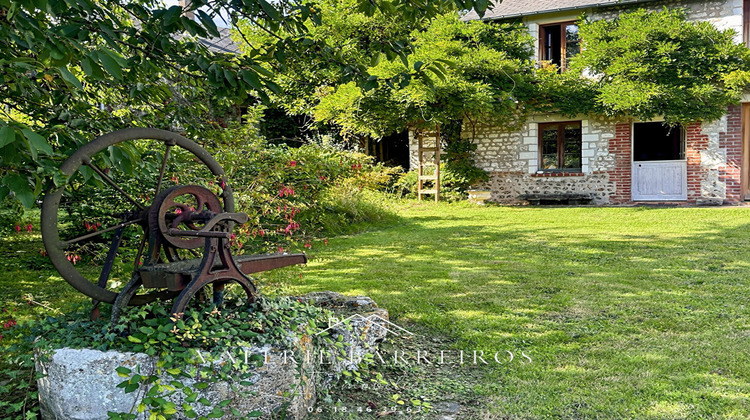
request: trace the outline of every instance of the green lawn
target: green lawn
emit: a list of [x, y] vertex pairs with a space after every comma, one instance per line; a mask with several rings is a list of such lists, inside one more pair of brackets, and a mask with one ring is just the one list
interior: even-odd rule
[[[328, 246], [314, 245], [308, 267], [260, 276], [262, 288], [296, 293], [325, 290], [370, 296], [390, 311], [393, 321], [418, 333], [417, 341], [394, 338], [389, 346], [414, 348], [430, 342], [431, 349], [516, 353], [512, 363], [471, 366], [416, 367], [408, 370], [398, 392], [436, 404], [446, 400], [462, 404], [462, 418], [750, 418], [750, 208], [580, 208], [484, 207], [410, 202], [400, 207], [401, 221], [384, 228], [357, 235], [329, 239]], [[4, 240], [0, 278], [0, 297], [4, 309], [15, 306], [26, 292], [59, 308], [62, 301], [84, 300], [44, 265], [38, 237], [21, 233]], [[372, 396], [335, 396], [341, 404], [366, 401]], [[521, 350], [533, 360], [522, 365]], [[31, 311], [21, 306], [21, 314]]]
[[750, 208], [586, 208], [476, 207], [465, 205], [411, 204], [402, 211], [403, 222], [385, 229], [331, 240], [327, 247], [311, 249], [312, 258], [301, 279], [296, 278], [286, 288], [296, 292], [327, 290], [370, 296], [389, 310], [395, 322], [448, 338], [453, 349], [525, 352], [534, 362], [493, 364], [474, 382], [487, 416], [516, 418], [669, 418], [750, 417]]

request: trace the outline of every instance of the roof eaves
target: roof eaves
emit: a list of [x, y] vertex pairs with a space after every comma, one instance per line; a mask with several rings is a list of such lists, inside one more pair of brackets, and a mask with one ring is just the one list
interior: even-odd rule
[[485, 21], [510, 19], [543, 14], [569, 11], [611, 6], [616, 6], [628, 4], [634, 4], [655, 1], [655, 0], [625, 0], [614, 3], [612, 2], [594, 3], [586, 5], [575, 6], [553, 9], [549, 9], [523, 13], [517, 13], [506, 15], [487, 17], [480, 18], [480, 20]]

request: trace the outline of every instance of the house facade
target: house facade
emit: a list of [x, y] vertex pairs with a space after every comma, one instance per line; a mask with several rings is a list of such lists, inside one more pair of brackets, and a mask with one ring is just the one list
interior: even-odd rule
[[[572, 118], [554, 114], [532, 115], [519, 130], [508, 132], [487, 122], [463, 129], [463, 133], [477, 144], [476, 164], [490, 174], [490, 181], [476, 188], [491, 191], [490, 200], [503, 203], [520, 203], [530, 196], [587, 196], [596, 204], [624, 204], [646, 202], [661, 202], [695, 204], [737, 204], [750, 197], [748, 189], [748, 125], [750, 121], [750, 95], [744, 103], [729, 107], [725, 116], [716, 121], [691, 124], [685, 127], [669, 129], [658, 120], [642, 121], [632, 119], [610, 120], [583, 115]], [[690, 20], [709, 21], [720, 29], [733, 28], [737, 33], [737, 42], [747, 42], [749, 0], [743, 0], [660, 0], [536, 0], [505, 0], [485, 13], [484, 20], [521, 19], [535, 40], [535, 58], [550, 61], [564, 68], [568, 59], [580, 50], [576, 21], [583, 12], [592, 19], [613, 18], [624, 11], [640, 8], [655, 10], [677, 7], [684, 8]], [[411, 165], [417, 165], [416, 145], [411, 146]], [[468, 15], [466, 19], [478, 19], [477, 15]]]

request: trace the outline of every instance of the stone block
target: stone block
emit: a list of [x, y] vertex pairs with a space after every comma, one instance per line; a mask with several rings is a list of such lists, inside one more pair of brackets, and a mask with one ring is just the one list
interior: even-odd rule
[[[68, 420], [99, 420], [108, 418], [107, 411], [128, 413], [136, 407], [145, 389], [127, 394], [116, 386], [125, 379], [117, 375], [116, 368], [122, 366], [145, 375], [154, 374], [158, 358], [137, 353], [63, 348], [52, 351], [48, 358], [37, 357], [37, 371], [47, 375], [38, 381], [40, 408], [43, 419]], [[266, 363], [261, 367], [245, 365], [255, 371], [250, 380], [252, 385], [224, 382], [210, 383], [208, 387], [199, 391], [199, 398], [207, 398], [211, 405], [191, 404], [198, 415], [207, 416], [219, 402], [228, 399], [233, 400], [227, 409], [234, 408], [245, 414], [259, 409], [268, 415], [286, 410], [288, 419], [302, 419], [315, 401], [315, 384], [309, 361], [301, 360], [301, 372], [311, 372], [300, 377], [300, 367], [284, 352], [269, 346], [244, 348], [246, 355], [263, 355]], [[185, 418], [182, 408], [185, 396], [182, 392], [164, 396], [166, 400], [175, 403], [180, 418]], [[293, 350], [304, 354], [310, 342], [309, 336], [294, 340]], [[228, 355], [223, 355], [216, 361], [207, 360], [203, 367], [219, 366], [230, 361]], [[180, 381], [187, 387], [193, 388], [197, 381], [191, 378], [181, 377]], [[165, 371], [160, 377], [162, 383], [166, 384], [175, 379]], [[138, 419], [148, 419], [149, 412], [139, 414]], [[222, 418], [234, 418], [229, 414]]]
[[598, 134], [584, 134], [580, 137], [582, 137], [582, 143], [595, 143], [599, 141], [600, 139], [600, 135]]
[[[264, 413], [263, 418], [275, 417], [285, 410], [287, 419], [303, 419], [315, 402], [317, 377], [321, 374], [326, 382], [343, 369], [353, 370], [366, 354], [377, 350], [377, 345], [384, 340], [388, 332], [399, 327], [389, 323], [387, 310], [379, 307], [371, 298], [364, 296], [349, 297], [333, 292], [318, 292], [302, 296], [301, 300], [333, 310], [344, 323], [330, 326], [328, 334], [335, 338], [342, 336], [344, 342], [348, 344], [346, 357], [338, 357], [319, 364], [318, 356], [323, 349], [313, 347], [311, 336], [290, 333], [288, 343], [283, 347], [269, 345], [244, 348], [243, 352], [248, 358], [252, 355], [262, 355], [265, 363], [260, 367], [235, 359], [242, 368], [252, 369], [251, 385], [225, 382], [215, 382], [199, 392], [199, 396], [209, 400], [212, 405], [192, 404], [198, 415], [205, 417], [218, 402], [228, 399], [233, 400], [227, 408], [235, 408], [244, 414], [257, 410]], [[146, 375], [154, 372], [158, 358], [138, 353], [61, 348], [44, 355], [36, 354], [36, 369], [45, 376], [38, 380], [40, 410], [44, 419], [65, 420], [108, 420], [107, 412], [130, 412], [137, 404], [137, 399], [143, 396], [142, 390], [127, 394], [116, 385], [126, 380], [117, 374], [116, 368], [122, 366]], [[164, 397], [178, 408], [177, 418], [185, 418], [181, 406], [184, 401], [184, 394], [176, 393]], [[231, 362], [229, 354], [224, 354], [216, 360], [206, 360], [202, 365], [207, 367], [216, 366]], [[196, 382], [188, 378], [180, 378], [183, 384], [191, 388]], [[174, 378], [165, 372], [161, 377], [163, 383], [168, 383]], [[146, 411], [136, 419], [146, 419], [150, 415]], [[235, 418], [229, 413], [222, 418]]]
[[717, 169], [721, 166], [726, 165], [727, 160], [726, 153], [726, 149], [720, 149], [716, 150], [700, 150], [700, 163], [701, 167], [706, 168], [713, 169]]
[[538, 153], [536, 152], [520, 152], [519, 155], [519, 159], [524, 160], [534, 159], [538, 157]]
[[121, 366], [133, 369], [139, 365], [145, 372], [153, 369], [155, 360], [144, 354], [120, 352], [104, 352], [95, 350], [62, 348], [48, 355], [46, 361], [38, 354], [36, 358], [36, 370], [45, 376], [38, 380], [38, 384], [41, 416], [45, 419], [62, 419], [79, 420], [108, 419], [107, 411], [127, 412], [135, 406], [138, 393], [125, 394], [123, 390], [115, 386], [124, 380], [119, 377], [115, 369]]

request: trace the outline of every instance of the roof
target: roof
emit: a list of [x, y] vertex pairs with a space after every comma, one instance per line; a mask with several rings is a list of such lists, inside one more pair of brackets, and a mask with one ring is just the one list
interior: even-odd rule
[[[495, 2], [489, 6], [482, 20], [490, 20], [511, 18], [553, 12], [582, 9], [595, 7], [614, 6], [619, 4], [638, 3], [654, 0], [536, 0], [532, 1], [526, 0], [503, 0], [498, 4]], [[464, 20], [475, 20], [480, 19], [476, 12], [472, 10], [471, 12], [464, 16]]]
[[222, 53], [227, 53], [238, 54], [240, 50], [237, 44], [231, 39], [231, 30], [228, 28], [218, 28], [220, 35], [219, 37], [201, 38], [198, 40], [210, 50], [210, 51]]

